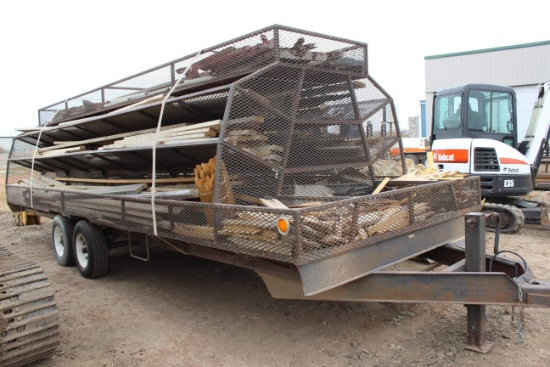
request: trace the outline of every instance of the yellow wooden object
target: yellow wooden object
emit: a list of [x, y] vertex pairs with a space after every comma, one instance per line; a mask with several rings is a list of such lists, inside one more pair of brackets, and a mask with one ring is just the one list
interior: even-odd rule
[[39, 225], [41, 224], [41, 217], [35, 212], [31, 210], [24, 210], [26, 211], [17, 212], [13, 213], [15, 220], [15, 224], [16, 226]]

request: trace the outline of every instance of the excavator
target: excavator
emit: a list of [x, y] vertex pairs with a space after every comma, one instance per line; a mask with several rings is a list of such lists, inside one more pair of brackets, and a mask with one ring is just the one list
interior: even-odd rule
[[517, 106], [515, 91], [508, 87], [486, 84], [467, 84], [441, 90], [434, 95], [431, 144], [434, 165], [440, 170], [461, 172], [480, 177], [481, 190], [482, 196], [485, 200], [483, 210], [500, 214], [487, 226], [493, 230], [499, 225], [501, 233], [512, 233], [518, 231], [524, 223], [548, 224], [548, 210], [545, 204], [531, 201], [521, 198], [533, 190], [543, 151], [548, 147], [550, 124], [550, 81], [537, 85], [538, 95], [533, 109], [529, 126], [522, 141], [518, 142]]

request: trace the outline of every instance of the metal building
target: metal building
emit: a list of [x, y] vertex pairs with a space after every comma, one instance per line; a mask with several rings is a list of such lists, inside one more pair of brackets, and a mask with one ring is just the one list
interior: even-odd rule
[[[536, 86], [540, 83], [550, 79], [550, 40], [532, 43], [446, 54], [429, 56], [425, 56], [425, 84], [428, 121], [431, 121], [433, 101], [433, 95], [437, 90], [467, 83], [481, 83], [502, 85], [514, 88], [517, 96], [518, 124], [518, 139], [522, 140], [528, 125], [536, 95]], [[432, 125], [428, 122], [429, 131]]]

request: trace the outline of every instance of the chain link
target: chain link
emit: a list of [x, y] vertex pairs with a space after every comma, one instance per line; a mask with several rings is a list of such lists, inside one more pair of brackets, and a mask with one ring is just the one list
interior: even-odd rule
[[518, 290], [519, 309], [518, 328], [518, 335], [516, 343], [519, 344], [523, 344], [524, 342], [524, 323], [525, 325], [524, 308], [525, 308], [522, 297], [523, 297], [521, 286], [519, 282], [520, 281], [515, 280]]

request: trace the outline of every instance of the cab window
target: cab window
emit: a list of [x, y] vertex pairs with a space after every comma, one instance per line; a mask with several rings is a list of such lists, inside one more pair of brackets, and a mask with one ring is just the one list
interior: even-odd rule
[[[514, 128], [512, 119], [513, 115], [513, 102], [511, 93], [499, 92], [477, 91], [473, 91], [470, 95], [469, 101], [472, 107], [473, 112], [469, 116], [468, 129], [491, 133], [508, 134], [513, 132]], [[477, 108], [473, 107], [477, 104]]]
[[434, 130], [441, 130], [458, 129], [461, 124], [460, 108], [461, 104], [461, 94], [451, 94], [449, 95], [438, 96], [435, 101], [434, 116]]

